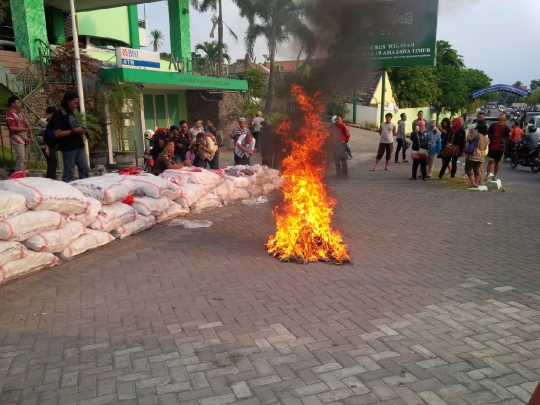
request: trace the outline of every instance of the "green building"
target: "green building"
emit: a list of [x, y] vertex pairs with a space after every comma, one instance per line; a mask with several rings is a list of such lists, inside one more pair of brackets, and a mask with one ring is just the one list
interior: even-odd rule
[[[147, 34], [145, 30], [145, 22], [138, 19], [137, 4], [150, 3], [153, 0], [76, 0], [75, 4], [77, 15], [77, 25], [82, 50], [102, 62], [102, 81], [105, 85], [117, 78], [121, 81], [129, 81], [140, 85], [143, 93], [144, 108], [142, 112], [142, 118], [135, 128], [132, 135], [139, 157], [144, 149], [144, 130], [177, 125], [180, 119], [187, 119], [189, 115], [188, 95], [190, 91], [240, 91], [247, 90], [247, 82], [230, 78], [226, 73], [219, 77], [215, 74], [204, 75], [193, 67], [191, 56], [189, 0], [168, 0], [168, 8], [170, 32], [160, 27], [164, 34], [170, 38], [172, 53], [178, 63], [161, 60], [158, 70], [150, 70], [119, 67], [114, 50], [115, 46], [130, 46], [135, 49], [140, 49], [142, 43], [146, 45]], [[33, 60], [39, 56], [39, 48], [44, 43], [61, 44], [72, 37], [69, 0], [11, 0], [11, 11], [16, 47], [23, 57]], [[116, 144], [115, 133], [109, 127], [109, 163], [113, 162], [112, 152]]]

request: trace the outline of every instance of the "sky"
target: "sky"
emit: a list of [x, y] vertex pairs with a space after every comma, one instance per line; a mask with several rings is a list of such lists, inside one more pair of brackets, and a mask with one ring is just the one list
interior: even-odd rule
[[[528, 16], [540, 16], [540, 1], [535, 0], [468, 0], [440, 0], [437, 40], [447, 40], [463, 57], [467, 67], [482, 70], [493, 79], [493, 84], [513, 84], [519, 80], [529, 87], [531, 80], [540, 79], [540, 53], [536, 48], [523, 46], [528, 43], [532, 45], [537, 41], [538, 29], [534, 19], [528, 22]], [[244, 38], [248, 23], [239, 14], [239, 10], [232, 0], [223, 0], [224, 22], [238, 35], [238, 41], [225, 29], [224, 41], [229, 47], [229, 54], [233, 60], [245, 58]], [[161, 51], [170, 52], [167, 1], [139, 5], [139, 18], [143, 19], [145, 10], [150, 30], [160, 29], [165, 37]], [[203, 14], [191, 9], [190, 14], [192, 47], [199, 43], [213, 40], [209, 36], [212, 26], [211, 20], [213, 13], [209, 12]], [[288, 60], [297, 58], [298, 47], [283, 45], [279, 49], [275, 60]], [[255, 46], [255, 62], [264, 62], [263, 54], [269, 54], [265, 41], [260, 39]]]

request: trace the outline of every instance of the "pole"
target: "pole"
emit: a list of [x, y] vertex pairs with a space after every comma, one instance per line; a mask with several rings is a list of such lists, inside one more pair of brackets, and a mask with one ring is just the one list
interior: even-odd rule
[[[75, 63], [75, 68], [77, 87], [77, 92], [79, 96], [79, 108], [80, 112], [84, 117], [85, 111], [84, 92], [83, 88], [81, 66], [79, 46], [77, 25], [76, 22], [76, 18], [74, 0], [70, 0], [70, 4], [72, 25], [72, 33], [74, 49]], [[83, 136], [84, 147], [88, 165], [90, 161], [89, 156], [89, 150], [87, 138]]]
[[353, 124], [356, 124], [357, 122], [357, 99], [356, 90], [354, 90], [353, 93]]
[[380, 123], [383, 123], [385, 120], [385, 102], [386, 82], [386, 70], [384, 67], [382, 70], [382, 89], [381, 108], [380, 119]]

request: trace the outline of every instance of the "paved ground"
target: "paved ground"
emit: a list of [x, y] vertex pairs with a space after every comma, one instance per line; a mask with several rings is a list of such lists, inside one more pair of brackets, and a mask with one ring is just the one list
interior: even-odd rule
[[353, 130], [355, 152], [349, 180], [331, 179], [337, 201], [335, 224], [350, 247], [354, 265], [340, 267], [322, 263], [303, 265], [281, 263], [266, 254], [263, 245], [274, 229], [270, 211], [278, 196], [268, 205], [252, 207], [237, 205], [198, 215], [215, 221], [211, 228], [190, 230], [161, 226], [76, 259], [51, 270], [0, 287], [0, 404], [225, 404], [409, 404], [459, 405], [488, 404], [518, 405], [526, 403], [540, 378], [540, 295], [537, 203], [540, 179], [525, 170], [501, 172], [507, 192], [474, 194], [433, 182], [409, 181], [410, 164], [392, 165], [392, 172], [370, 172], [377, 135]]

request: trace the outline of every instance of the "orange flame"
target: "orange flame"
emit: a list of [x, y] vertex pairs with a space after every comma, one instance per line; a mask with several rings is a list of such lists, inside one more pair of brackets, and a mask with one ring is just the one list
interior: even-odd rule
[[296, 97], [303, 114], [303, 122], [300, 128], [292, 132], [290, 123], [284, 120], [277, 129], [278, 133], [288, 139], [291, 147], [291, 154], [282, 162], [284, 184], [282, 188], [284, 193], [284, 201], [273, 213], [276, 219], [277, 230], [275, 235], [270, 237], [267, 246], [268, 252], [283, 261], [296, 261], [301, 263], [334, 260], [339, 264], [350, 261], [349, 253], [340, 233], [331, 229], [330, 223], [336, 201], [327, 195], [324, 181], [325, 155], [322, 147], [329, 135], [328, 129], [319, 116], [325, 111], [319, 96], [308, 97], [301, 86], [293, 85], [292, 92]]

